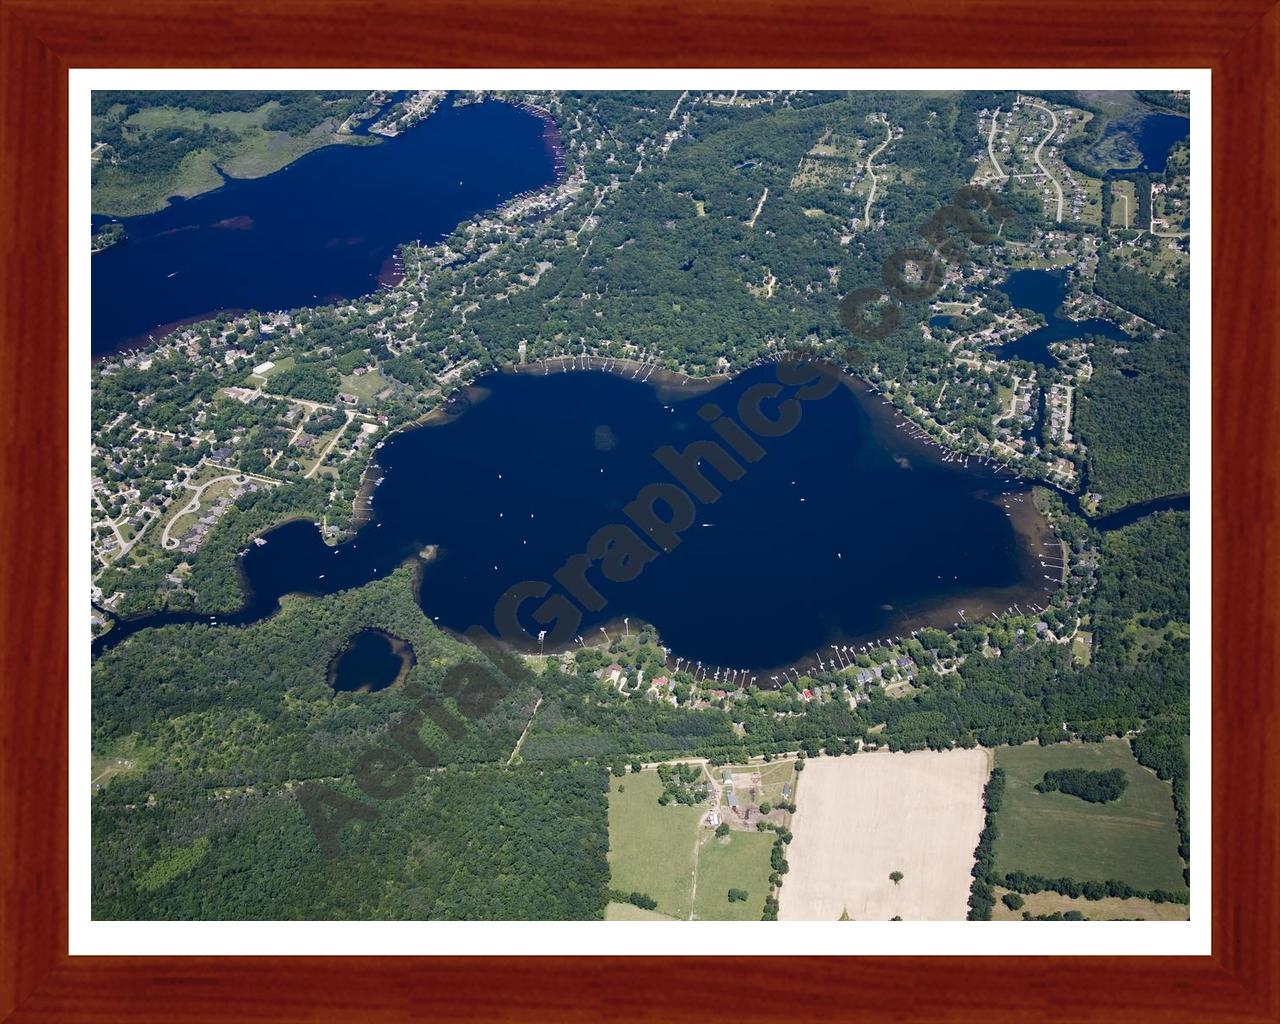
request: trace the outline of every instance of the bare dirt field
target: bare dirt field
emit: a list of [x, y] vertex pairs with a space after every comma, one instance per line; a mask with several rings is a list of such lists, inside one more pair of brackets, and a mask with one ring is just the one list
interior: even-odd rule
[[[974, 853], [984, 820], [982, 796], [989, 769], [989, 752], [980, 748], [942, 752], [862, 753], [849, 757], [808, 759], [803, 775], [803, 790], [792, 824], [794, 839], [787, 852], [790, 870], [781, 889], [779, 918], [785, 920], [889, 920], [898, 915], [905, 920], [963, 920], [966, 916]], [[903, 876], [897, 884], [888, 877], [896, 871]]]

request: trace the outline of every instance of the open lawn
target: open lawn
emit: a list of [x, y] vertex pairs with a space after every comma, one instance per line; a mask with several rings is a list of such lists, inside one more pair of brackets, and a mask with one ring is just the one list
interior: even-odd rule
[[1129, 229], [1136, 226], [1138, 209], [1136, 199], [1134, 182], [1126, 180], [1116, 179], [1111, 184], [1112, 204], [1110, 223], [1113, 228]]
[[[982, 796], [988, 773], [988, 752], [980, 748], [942, 752], [864, 753], [846, 757], [808, 758], [788, 853], [789, 872], [780, 891], [780, 920], [839, 920], [846, 914], [851, 920], [964, 920], [975, 850], [984, 820]], [[888, 876], [897, 870], [903, 877], [896, 885]]]
[[[1127, 741], [1113, 738], [1099, 744], [1067, 743], [1041, 747], [1035, 744], [998, 748], [995, 763], [1006, 771], [1006, 790], [995, 822], [1000, 833], [995, 844], [995, 867], [998, 875], [1013, 871], [1085, 881], [1119, 880], [1139, 889], [1185, 890], [1170, 784], [1136, 763]], [[1117, 800], [1104, 804], [1091, 803], [1059, 792], [1039, 793], [1033, 788], [1046, 771], [1067, 768], [1106, 770], [1119, 767], [1129, 779], [1129, 786]]]
[[[1072, 172], [1076, 182], [1083, 190], [1085, 199], [1079, 215], [1075, 219], [1082, 223], [1100, 227], [1102, 222], [1102, 208], [1101, 201], [1102, 183], [1100, 179], [1088, 176], [1078, 172]], [[1069, 195], [1068, 202], [1068, 209], [1070, 208], [1071, 200]]]
[[664, 914], [654, 911], [645, 910], [628, 903], [611, 902], [606, 906], [605, 915], [605, 921], [670, 921], [675, 919]]
[[246, 386], [253, 388], [259, 388], [271, 377], [285, 370], [293, 369], [296, 364], [296, 359], [292, 354], [275, 361], [273, 366], [262, 374], [248, 374], [244, 382]]
[[91, 756], [91, 784], [94, 789], [107, 787], [113, 778], [141, 770], [147, 767], [152, 757], [152, 749], [139, 743], [136, 733], [110, 742], [100, 749], [93, 752]]
[[[771, 872], [770, 855], [775, 833], [734, 831], [722, 838], [717, 838], [710, 829], [703, 829], [698, 855], [696, 888], [693, 917], [700, 920], [761, 920], [768, 889], [768, 879]], [[730, 902], [727, 897], [729, 888], [741, 889], [749, 895], [746, 901]]]
[[380, 369], [375, 368], [361, 375], [350, 374], [341, 377], [340, 391], [354, 395], [365, 405], [375, 404], [375, 396], [391, 383], [383, 375]]
[[1080, 630], [1071, 641], [1071, 649], [1074, 663], [1086, 668], [1091, 662], [1092, 650], [1092, 633]]
[[1108, 898], [1092, 901], [1079, 896], [1074, 898], [1051, 892], [1023, 895], [1024, 905], [1019, 911], [1010, 910], [1000, 899], [1008, 890], [1001, 887], [994, 887], [996, 899], [991, 920], [1021, 920], [1024, 911], [1029, 911], [1034, 916], [1077, 910], [1090, 920], [1130, 920], [1183, 921], [1189, 918], [1189, 905], [1169, 902], [1159, 904], [1149, 900]]
[[1142, 621], [1144, 617], [1140, 615], [1132, 618], [1126, 623], [1122, 634], [1122, 638], [1131, 664], [1136, 664], [1140, 659], [1148, 656], [1166, 643], [1179, 639], [1186, 639], [1189, 635], [1189, 623], [1174, 621], [1158, 628], [1149, 626]]
[[656, 900], [660, 912], [679, 919], [688, 919], [692, 909], [693, 878], [700, 830], [699, 823], [708, 805], [689, 807], [673, 802], [664, 807], [657, 802], [663, 788], [655, 770], [646, 771], [611, 779], [608, 816], [609, 822], [611, 887], [625, 892], [640, 891]]

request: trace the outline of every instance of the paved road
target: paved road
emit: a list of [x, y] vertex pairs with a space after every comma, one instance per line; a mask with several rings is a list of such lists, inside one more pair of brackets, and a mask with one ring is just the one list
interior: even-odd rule
[[245, 474], [238, 472], [233, 472], [211, 479], [198, 487], [186, 489], [193, 491], [193, 496], [185, 507], [169, 518], [161, 534], [161, 546], [166, 549], [177, 547], [179, 542], [170, 538], [170, 531], [174, 523], [185, 515], [199, 511], [202, 496], [205, 490], [212, 485], [221, 481], [234, 480], [243, 477], [247, 479], [251, 477], [255, 480], [275, 486], [278, 482], [264, 477], [254, 477], [250, 474]]
[[305, 475], [306, 480], [313, 477], [337, 442], [345, 433], [347, 428], [354, 418], [354, 414], [350, 409], [344, 410], [346, 415], [346, 420], [330, 442], [320, 454], [312, 468]]
[[992, 121], [988, 139], [988, 151], [991, 162], [998, 176], [1002, 178], [1008, 178], [1008, 175], [1003, 172], [994, 153], [994, 140], [1000, 108], [997, 107], [992, 117]]
[[1035, 162], [1054, 185], [1057, 195], [1057, 206], [1056, 221], [1060, 223], [1063, 219], [1064, 197], [1063, 191], [1060, 183], [1047, 169], [1042, 161], [1041, 153], [1045, 144], [1057, 131], [1059, 123], [1055, 113], [1051, 108], [1026, 98], [1027, 103], [1049, 113], [1052, 120], [1051, 125], [1046, 135], [1040, 142], [1035, 152]]

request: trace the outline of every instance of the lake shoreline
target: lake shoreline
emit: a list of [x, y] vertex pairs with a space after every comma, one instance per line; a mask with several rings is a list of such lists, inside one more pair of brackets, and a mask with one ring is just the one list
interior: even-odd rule
[[[455, 107], [447, 103], [395, 139], [371, 145], [324, 145], [263, 176], [232, 178], [190, 200], [121, 221], [133, 244], [105, 249], [93, 263], [93, 346], [95, 358], [139, 349], [147, 341], [161, 342], [179, 324], [199, 322], [232, 310], [297, 310], [368, 297], [402, 277], [396, 256], [416, 237], [434, 244], [462, 225], [484, 220], [518, 195], [555, 188], [562, 184], [564, 157], [555, 140], [548, 141], [546, 121], [515, 103], [494, 100]], [[446, 173], [439, 152], [467, 153], [467, 159]], [[336, 207], [327, 200], [337, 187], [356, 199]], [[237, 231], [218, 226], [232, 221], [249, 226]]]
[[[976, 498], [1002, 508], [1010, 520], [1022, 582], [1002, 587], [969, 587], [887, 609], [893, 613], [883, 629], [854, 633], [831, 633], [825, 644], [858, 645], [896, 640], [927, 626], [951, 631], [961, 623], [1016, 612], [1035, 612], [1044, 607], [1060, 579], [1048, 580], [1039, 558], [1059, 542], [1050, 518], [1038, 511], [1029, 496], [1038, 483], [1013, 476], [992, 461], [956, 453], [919, 433], [917, 427], [865, 381], [827, 362], [844, 386], [859, 396], [883, 446], [897, 450], [909, 469], [913, 459], [926, 459], [935, 469], [975, 475], [980, 468], [967, 465], [970, 458], [987, 464], [980, 469], [986, 484], [973, 490]], [[235, 566], [244, 600], [235, 612], [162, 612], [124, 618], [110, 611], [114, 627], [94, 641], [95, 656], [148, 625], [189, 622], [242, 626], [268, 618], [280, 609], [279, 598], [270, 609], [261, 609], [241, 558]], [[705, 379], [657, 368], [652, 364], [596, 357], [564, 357], [560, 373], [607, 374], [639, 382], [642, 371], [656, 376], [642, 382], [659, 394], [673, 395], [677, 400], [699, 396], [732, 379], [725, 375]], [[540, 361], [534, 364], [508, 365], [482, 375], [460, 389], [461, 405], [453, 401], [394, 431], [383, 442], [424, 427], [437, 427], [455, 422], [490, 396], [484, 382], [487, 377], [558, 375]], [[259, 535], [264, 540], [291, 524], [308, 524], [334, 554], [344, 544], [355, 541], [370, 520], [370, 500], [385, 471], [378, 463], [376, 449], [365, 471], [356, 510], [357, 526], [332, 545], [313, 518], [294, 514]], [[755, 673], [799, 669], [817, 661], [823, 646], [786, 663], [749, 669]], [[431, 560], [410, 553], [397, 564], [415, 564], [415, 595], [420, 599], [423, 571]], [[622, 628], [622, 614], [592, 625], [592, 630]], [[1140, 503], [1134, 509], [1157, 506], [1188, 499], [1176, 496]], [[547, 648], [547, 654], [564, 653], [576, 644], [572, 641]], [[322, 596], [327, 591], [300, 589], [283, 594]], [[1100, 519], [1109, 523], [1131, 511], [1125, 508]], [[435, 626], [454, 636], [462, 636], [437, 622]], [[1061, 550], [1049, 554], [1055, 560], [1061, 560]], [[632, 622], [644, 621], [643, 616], [631, 614]], [[685, 657], [673, 646], [672, 657]], [[1073, 497], [1046, 485], [1047, 490]]]

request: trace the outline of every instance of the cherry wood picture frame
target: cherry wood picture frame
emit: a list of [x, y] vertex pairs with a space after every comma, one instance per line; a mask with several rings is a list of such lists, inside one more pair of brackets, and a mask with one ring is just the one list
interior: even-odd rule
[[[876, 2], [746, 0], [730, 5], [561, 0], [459, 3], [353, 0], [188, 0], [0, 0], [0, 256], [4, 263], [0, 368], [0, 1020], [18, 1022], [515, 1020], [590, 1021], [760, 1020], [1097, 1021], [1280, 1021], [1280, 896], [1277, 889], [1277, 652], [1280, 642], [1276, 517], [1280, 479], [1277, 231], [1280, 227], [1280, 7], [1271, 0], [1175, 0], [1121, 4], [1092, 0], [884, 0]], [[67, 502], [68, 304], [68, 69], [78, 67], [1207, 67], [1212, 69], [1213, 118], [1213, 950], [1206, 957], [824, 957], [818, 949], [734, 973], [732, 985], [707, 984], [724, 967], [713, 958], [516, 958], [72, 957], [67, 954], [68, 548]]]

